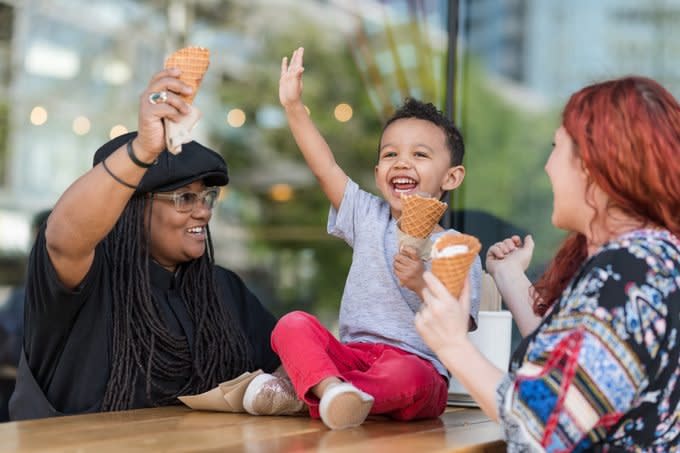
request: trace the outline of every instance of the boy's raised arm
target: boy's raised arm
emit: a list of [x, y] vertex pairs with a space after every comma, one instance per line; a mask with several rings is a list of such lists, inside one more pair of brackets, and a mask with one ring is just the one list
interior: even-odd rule
[[331, 149], [310, 118], [301, 99], [302, 90], [303, 56], [304, 49], [301, 47], [294, 51], [289, 63], [287, 57], [282, 59], [279, 92], [279, 99], [285, 111], [292, 134], [308, 165], [318, 180], [322, 189], [334, 208], [338, 209], [342, 200], [348, 177], [336, 162]]

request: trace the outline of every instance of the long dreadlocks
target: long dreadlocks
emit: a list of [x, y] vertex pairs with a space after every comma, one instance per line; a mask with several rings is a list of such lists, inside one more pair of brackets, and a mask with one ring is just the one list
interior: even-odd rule
[[[117, 223], [103, 242], [108, 261], [118, 265], [112, 266], [113, 314], [112, 363], [102, 407], [104, 411], [131, 409], [135, 391], [135, 384], [141, 373], [145, 378], [147, 400], [152, 401], [151, 394], [160, 395], [153, 403], [157, 405], [172, 404], [179, 395], [203, 392], [226, 380], [252, 368], [252, 354], [243, 330], [217, 297], [214, 275], [214, 252], [209, 232], [207, 243], [208, 251], [200, 258], [181, 265], [177, 274], [180, 293], [194, 326], [193, 355], [185, 336], [178, 337], [170, 333], [162, 320], [151, 291], [149, 267], [149, 233], [151, 226], [144, 230], [144, 214], [148, 197], [137, 195], [131, 199]], [[163, 388], [161, 383], [183, 375], [191, 376], [177, 393]]]

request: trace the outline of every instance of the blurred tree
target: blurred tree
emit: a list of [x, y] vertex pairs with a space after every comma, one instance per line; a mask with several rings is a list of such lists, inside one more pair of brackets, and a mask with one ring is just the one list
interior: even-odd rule
[[464, 81], [461, 91], [463, 105], [462, 116], [463, 131], [466, 147], [465, 167], [467, 171], [462, 190], [463, 205], [455, 208], [484, 210], [505, 221], [513, 223], [532, 234], [537, 244], [532, 265], [541, 268], [552, 255], [558, 243], [565, 235], [551, 225], [552, 197], [549, 181], [543, 167], [551, 150], [554, 130], [559, 124], [559, 109], [545, 105], [537, 107], [528, 99], [523, 98], [521, 94], [510, 99], [504, 92], [511, 89], [490, 77], [474, 59], [468, 56]]
[[[351, 249], [343, 242], [328, 235], [325, 230], [329, 204], [304, 162], [288, 128], [278, 102], [278, 83], [281, 58], [302, 44], [305, 48], [305, 72], [303, 99], [318, 127], [334, 151], [337, 160], [347, 174], [369, 190], [374, 189], [373, 174], [381, 125], [365, 92], [360, 86], [361, 80], [349, 49], [336, 37], [324, 37], [328, 32], [319, 22], [299, 18], [295, 26], [275, 31], [268, 28], [258, 38], [257, 48], [250, 54], [247, 72], [240, 80], [224, 79], [219, 93], [223, 104], [238, 106], [250, 120], [240, 127], [215, 131], [223, 153], [228, 159], [234, 183], [231, 190], [240, 192], [237, 196], [249, 198], [258, 205], [258, 214], [239, 218], [247, 221], [247, 229], [255, 234], [251, 250], [260, 262], [268, 266], [277, 300], [273, 310], [280, 314], [298, 308], [336, 315], [351, 257]], [[253, 122], [262, 112], [263, 107], [280, 116], [280, 124], [273, 127]], [[334, 116], [334, 108], [341, 103], [348, 103], [353, 111], [350, 121], [340, 122]], [[290, 189], [289, 199], [277, 200], [272, 195], [272, 189], [277, 183]], [[302, 256], [312, 260], [313, 277], [304, 285], [300, 281], [309, 279], [301, 269]], [[337, 42], [329, 50], [329, 39]]]
[[[278, 82], [281, 58], [300, 45], [305, 47], [304, 101], [314, 121], [334, 151], [337, 160], [351, 178], [368, 190], [374, 191], [373, 175], [384, 111], [377, 111], [370, 97], [369, 81], [357, 57], [356, 34], [347, 32], [345, 36], [311, 14], [295, 15], [291, 8], [272, 5], [264, 16], [244, 8], [230, 10], [230, 29], [252, 41], [240, 57], [245, 59], [243, 73], [224, 75], [219, 94], [222, 104], [229, 109], [236, 105], [248, 120], [240, 127], [219, 126], [212, 131], [230, 165], [233, 183], [225, 205], [253, 236], [248, 251], [259, 270], [251, 272], [251, 277], [274, 302], [271, 309], [280, 314], [296, 308], [329, 315], [324, 321], [330, 322], [336, 315], [351, 257], [351, 249], [341, 241], [328, 236], [325, 230], [329, 204], [306, 166], [288, 129], [278, 102]], [[468, 174], [462, 189], [461, 208], [479, 209], [520, 226], [535, 235], [539, 244], [536, 262], [543, 262], [560, 236], [549, 223], [551, 197], [548, 182], [543, 169], [556, 123], [554, 111], [533, 112], [507, 100], [502, 88], [486, 77], [480, 66], [470, 63], [461, 90], [463, 104], [463, 130], [467, 150], [466, 163]], [[442, 76], [424, 77], [418, 68], [417, 84], [410, 86], [411, 93], [436, 93], [442, 89], [423, 84], [441, 84]], [[348, 122], [340, 122], [333, 116], [334, 109], [340, 102], [352, 106], [353, 114]], [[392, 42], [385, 52], [397, 52], [400, 47]], [[424, 99], [442, 106], [444, 99]], [[279, 23], [273, 17], [286, 19]]]
[[4, 184], [7, 177], [8, 167], [7, 169], [9, 152], [7, 148], [8, 144], [9, 110], [7, 102], [0, 102], [0, 184]]

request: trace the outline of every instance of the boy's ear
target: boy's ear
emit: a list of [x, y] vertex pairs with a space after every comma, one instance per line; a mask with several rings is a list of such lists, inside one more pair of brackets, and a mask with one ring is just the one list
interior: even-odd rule
[[464, 179], [465, 175], [465, 168], [461, 165], [450, 167], [447, 171], [442, 183], [441, 188], [442, 191], [450, 191], [455, 189], [460, 186]]

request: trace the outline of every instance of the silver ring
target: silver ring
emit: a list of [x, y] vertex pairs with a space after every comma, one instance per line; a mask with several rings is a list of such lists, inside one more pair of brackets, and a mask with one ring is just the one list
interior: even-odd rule
[[150, 103], [155, 105], [156, 104], [163, 103], [167, 102], [168, 96], [168, 95], [167, 91], [162, 91], [158, 92], [153, 92], [149, 95], [148, 99]]

